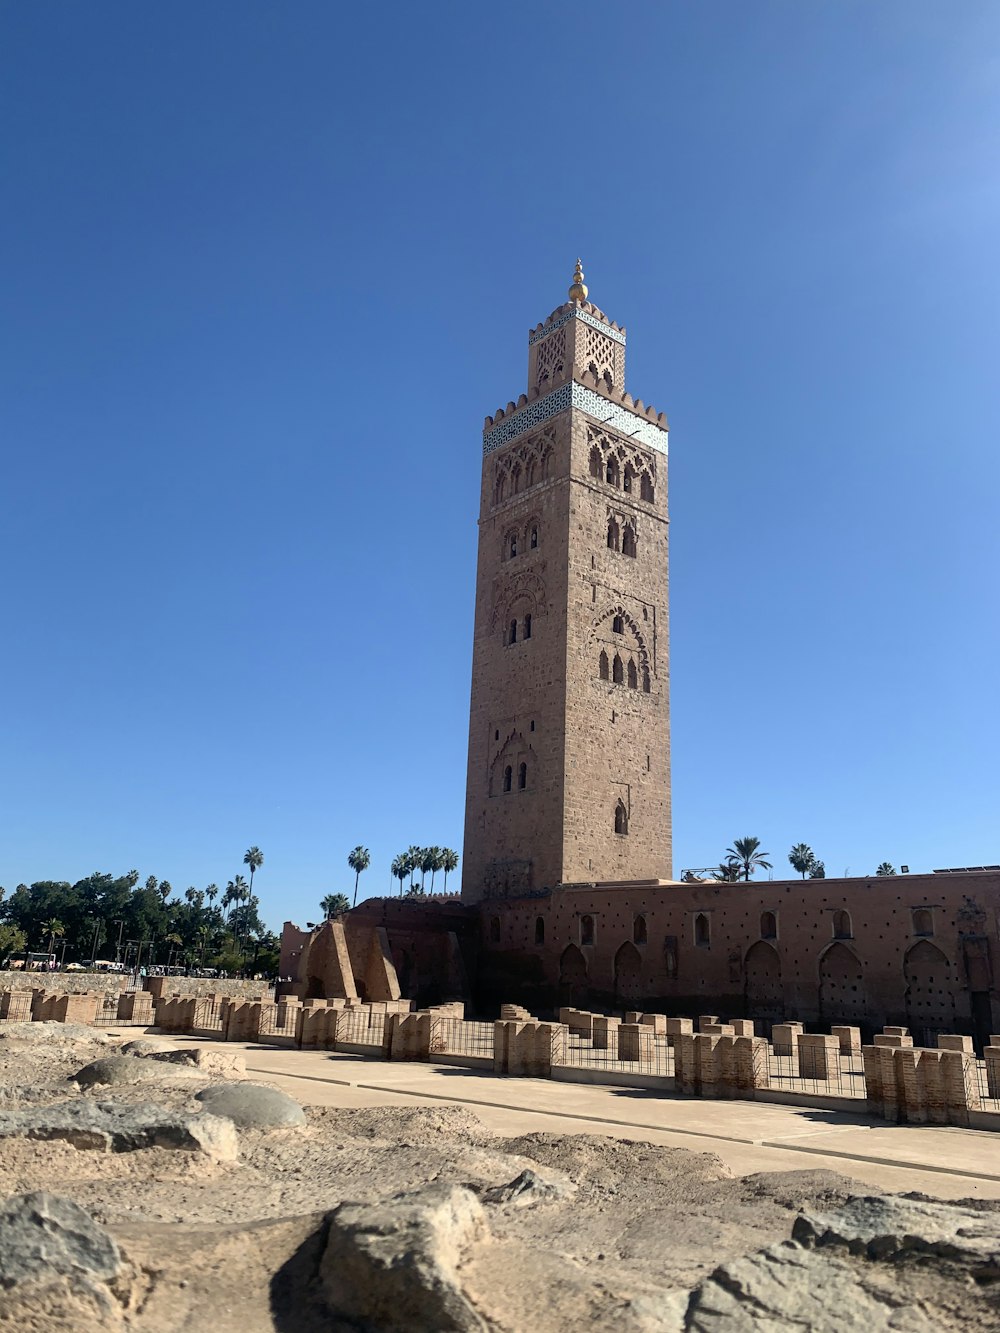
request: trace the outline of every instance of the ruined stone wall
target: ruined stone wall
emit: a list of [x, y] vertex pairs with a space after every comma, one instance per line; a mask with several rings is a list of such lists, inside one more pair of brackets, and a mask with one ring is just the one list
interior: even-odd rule
[[998, 992], [1000, 873], [982, 872], [739, 884], [602, 884], [561, 888], [548, 897], [483, 904], [477, 981], [480, 1004], [506, 999], [536, 1006], [593, 1002], [623, 1009], [643, 1004], [670, 1012], [699, 1013], [707, 1005], [776, 1022], [789, 1015], [816, 1024], [854, 1023], [866, 1028], [901, 1022], [918, 1033], [974, 1032], [981, 1040], [1000, 1024]]
[[32, 990], [39, 989], [60, 993], [121, 992], [131, 983], [131, 975], [115, 973], [92, 973], [23, 971], [19, 970], [0, 970], [0, 990]]

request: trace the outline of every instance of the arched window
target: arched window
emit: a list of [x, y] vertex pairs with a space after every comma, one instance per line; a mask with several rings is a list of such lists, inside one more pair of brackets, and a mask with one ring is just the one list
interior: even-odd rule
[[543, 945], [545, 941], [545, 925], [544, 918], [540, 917], [536, 917], [534, 932], [534, 940], [536, 945]]
[[607, 537], [607, 548], [617, 551], [619, 550], [620, 540], [620, 532], [618, 524], [614, 517], [610, 517], [608, 522]]
[[530, 533], [530, 549], [536, 549], [538, 545], [538, 530], [537, 526], [532, 526]]
[[530, 487], [534, 485], [536, 480], [536, 460], [533, 458], [526, 463], [525, 474], [525, 481], [526, 487]]
[[771, 912], [765, 912], [761, 914], [760, 923], [760, 935], [762, 939], [769, 940], [777, 939], [777, 926], [775, 914]]
[[623, 618], [620, 614], [616, 614], [613, 618], [612, 625], [612, 632], [616, 634], [620, 634], [624, 633], [624, 623]]
[[503, 502], [506, 496], [506, 475], [504, 471], [498, 471], [496, 480], [495, 495], [495, 503], [499, 504]]
[[629, 688], [636, 689], [638, 684], [637, 669], [634, 661], [631, 657], [628, 662], [627, 671], [627, 681]]
[[623, 531], [622, 538], [622, 552], [625, 556], [635, 557], [637, 553], [636, 533], [630, 524], [626, 524]]
[[592, 945], [594, 942], [594, 921], [592, 916], [588, 915], [583, 915], [580, 919], [580, 941], [581, 945]]
[[839, 939], [849, 939], [853, 937], [852, 924], [850, 914], [846, 911], [842, 910], [834, 911], [833, 918], [833, 937]]
[[602, 649], [599, 660], [599, 673], [600, 679], [607, 681], [609, 678], [609, 660], [606, 652]]
[[546, 449], [542, 455], [541, 464], [541, 469], [542, 479], [545, 480], [549, 477], [552, 453], [552, 449]]
[[628, 825], [629, 821], [627, 811], [623, 801], [619, 799], [615, 808], [614, 827], [615, 834], [624, 836], [628, 834]]
[[640, 497], [642, 501], [649, 503], [653, 503], [654, 499], [654, 490], [652, 481], [648, 473], [644, 472], [641, 477], [640, 486]]
[[501, 923], [499, 917], [495, 916], [490, 919], [490, 934], [491, 942], [498, 943], [501, 938]]
[[522, 762], [519, 766], [518, 773], [518, 790], [526, 790], [527, 768], [526, 762]]
[[510, 792], [512, 788], [512, 767], [508, 765], [504, 768], [503, 783], [503, 789], [504, 793]]
[[595, 478], [600, 479], [603, 468], [603, 461], [600, 449], [595, 444], [590, 451], [589, 462], [590, 475]]
[[619, 486], [619, 466], [616, 458], [613, 456], [608, 458], [606, 466], [606, 479], [607, 483], [617, 487]]
[[512, 558], [517, 556], [518, 552], [518, 537], [516, 533], [512, 533], [509, 538], [509, 557]]
[[529, 613], [524, 616], [523, 625], [523, 631], [522, 635], [523, 639], [530, 639], [532, 626], [532, 615]]
[[637, 944], [647, 944], [647, 929], [645, 919], [643, 915], [637, 915], [634, 920], [633, 927], [633, 943]]
[[700, 913], [695, 916], [694, 925], [695, 946], [706, 948], [710, 947], [710, 922], [708, 917], [705, 913]]
[[623, 476], [623, 490], [626, 492], [632, 492], [635, 473], [631, 463], [625, 465]]
[[642, 672], [642, 688], [644, 693], [650, 693], [651, 686], [650, 683], [650, 674], [648, 668], [644, 666]]
[[517, 622], [514, 618], [510, 623], [509, 627], [508, 644], [514, 644], [517, 640]]
[[916, 909], [913, 913], [913, 934], [923, 936], [933, 936], [934, 932], [933, 923], [933, 915], [931, 909]]
[[603, 373], [603, 379], [607, 388], [610, 390], [614, 387], [612, 375], [610, 370], [606, 369]]
[[516, 464], [512, 469], [512, 493], [517, 494], [521, 488], [521, 470], [520, 465]]
[[614, 658], [612, 671], [613, 675], [613, 682], [621, 685], [624, 681], [624, 672], [622, 660], [617, 653]]

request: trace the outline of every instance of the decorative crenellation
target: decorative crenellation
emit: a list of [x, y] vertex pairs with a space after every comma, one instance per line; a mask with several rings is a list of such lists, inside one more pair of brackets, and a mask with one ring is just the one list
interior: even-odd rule
[[529, 346], [533, 345], [571, 320], [578, 319], [624, 346], [626, 342], [626, 332], [614, 322], [608, 320], [602, 313], [599, 319], [589, 312], [590, 306], [564, 306], [553, 312], [544, 324], [539, 324], [529, 332]]
[[602, 386], [602, 382], [596, 380], [593, 387], [574, 382], [564, 384], [531, 402], [524, 394], [516, 404], [512, 402], [485, 421], [483, 435], [483, 454], [491, 453], [570, 407], [583, 411], [626, 436], [663, 455], [667, 454], [667, 418], [625, 392]]

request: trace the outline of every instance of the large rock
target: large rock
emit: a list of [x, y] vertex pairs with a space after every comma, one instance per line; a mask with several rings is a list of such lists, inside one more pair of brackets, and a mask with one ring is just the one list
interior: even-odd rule
[[539, 1203], [563, 1201], [576, 1193], [576, 1186], [566, 1177], [559, 1173], [552, 1172], [543, 1174], [531, 1168], [527, 1168], [507, 1184], [491, 1188], [484, 1192], [483, 1197], [487, 1203], [504, 1205], [519, 1208]]
[[320, 1276], [331, 1308], [353, 1323], [385, 1333], [480, 1333], [488, 1327], [462, 1289], [459, 1271], [463, 1259], [474, 1244], [488, 1237], [483, 1208], [472, 1191], [457, 1185], [434, 1185], [374, 1204], [342, 1204], [331, 1216], [328, 1240], [320, 1266]]
[[27, 1021], [0, 1024], [0, 1040], [19, 1041], [36, 1045], [71, 1045], [87, 1041], [96, 1045], [109, 1045], [114, 1041], [109, 1035], [87, 1025], [46, 1021], [35, 1022]]
[[806, 1246], [839, 1247], [871, 1259], [894, 1259], [906, 1252], [960, 1261], [974, 1266], [977, 1279], [994, 1281], [1000, 1278], [1000, 1215], [994, 1212], [979, 1212], [951, 1204], [917, 1200], [896, 1196], [857, 1197], [835, 1211], [827, 1213], [806, 1213], [797, 1218], [793, 1230], [793, 1238]]
[[172, 1112], [152, 1104], [124, 1105], [81, 1100], [18, 1111], [0, 1113], [0, 1138], [25, 1138], [35, 1140], [62, 1140], [77, 1148], [108, 1152], [125, 1152], [157, 1147], [202, 1153], [217, 1161], [233, 1161], [239, 1156], [239, 1140], [232, 1121], [207, 1113]]
[[169, 1078], [174, 1071], [166, 1069], [160, 1063], [154, 1063], [129, 1055], [110, 1055], [98, 1059], [85, 1066], [70, 1077], [82, 1087], [101, 1086], [125, 1086]]
[[146, 1037], [129, 1040], [120, 1047], [120, 1053], [124, 1055], [130, 1055], [143, 1057], [162, 1053], [177, 1050], [176, 1046], [162, 1039]]
[[26, 1280], [57, 1274], [110, 1281], [120, 1273], [122, 1261], [116, 1242], [87, 1212], [74, 1202], [45, 1192], [13, 1196], [0, 1205], [0, 1284], [7, 1289]]
[[873, 1295], [859, 1281], [853, 1266], [835, 1256], [786, 1241], [720, 1266], [692, 1293], [684, 1326], [685, 1333], [806, 1333], [889, 1333], [939, 1333], [938, 1326], [902, 1295], [906, 1285], [901, 1284], [896, 1305], [885, 1290]]
[[230, 1078], [244, 1078], [246, 1072], [245, 1057], [241, 1052], [215, 1047], [191, 1047], [149, 1052], [149, 1058], [155, 1061], [194, 1070], [206, 1075]]
[[285, 1093], [263, 1085], [242, 1083], [233, 1085], [219, 1084], [205, 1088], [196, 1094], [196, 1099], [212, 1114], [225, 1117], [241, 1128], [267, 1128], [299, 1126], [306, 1122], [306, 1116], [301, 1106]]

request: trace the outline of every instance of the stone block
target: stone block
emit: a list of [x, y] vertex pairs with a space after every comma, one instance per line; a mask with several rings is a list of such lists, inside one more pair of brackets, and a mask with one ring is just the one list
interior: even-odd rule
[[622, 1021], [615, 1017], [598, 1015], [594, 1017], [593, 1030], [593, 1048], [617, 1050], [617, 1031]]
[[668, 1018], [664, 1019], [668, 1044], [671, 1048], [675, 1048], [678, 1041], [683, 1035], [693, 1035], [693, 1020], [686, 1018]]
[[666, 1016], [658, 1013], [644, 1013], [640, 1020], [643, 1025], [651, 1028], [656, 1036], [666, 1036]]
[[855, 1055], [861, 1052], [861, 1036], [859, 1027], [843, 1025], [831, 1026], [831, 1035], [837, 1036], [840, 1046], [841, 1054]]
[[151, 1026], [154, 1021], [153, 996], [148, 992], [144, 990], [135, 992], [124, 992], [119, 995], [117, 1007], [117, 1017], [120, 1021]]
[[731, 1025], [735, 1036], [755, 1037], [755, 1029], [754, 1020], [750, 1019], [733, 1019]]
[[913, 1039], [907, 1035], [896, 1033], [879, 1033], [874, 1035], [874, 1043], [876, 1047], [892, 1049], [913, 1048]]
[[720, 1021], [718, 1015], [702, 1015], [697, 1019], [699, 1032], [704, 1032], [707, 1025], [712, 1025], [716, 1024]]
[[830, 1035], [799, 1033], [797, 1040], [799, 1071], [801, 1077], [826, 1081], [839, 1076], [840, 1043], [838, 1037]]
[[735, 1029], [732, 1024], [720, 1023], [706, 1023], [700, 1029], [701, 1032], [708, 1035], [727, 1036], [735, 1036]]
[[78, 994], [68, 994], [57, 996], [53, 1005], [51, 1017], [53, 1021], [88, 1025], [93, 1024], [103, 1003], [103, 994], [87, 992]]
[[618, 1060], [623, 1061], [646, 1063], [653, 1063], [655, 1056], [655, 1035], [653, 1030], [640, 1023], [621, 1023], [618, 1027]]
[[797, 1036], [803, 1032], [803, 1024], [796, 1022], [789, 1023], [775, 1024], [772, 1028], [771, 1043], [775, 1056], [784, 1057], [795, 1056], [797, 1052]]
[[953, 1034], [939, 1034], [937, 1038], [937, 1048], [943, 1050], [949, 1050], [973, 1053], [973, 1038], [967, 1035]]
[[883, 1033], [887, 1035], [894, 1036], [904, 1037], [909, 1035], [909, 1031], [908, 1027], [900, 1026], [887, 1025], [883, 1027]]

